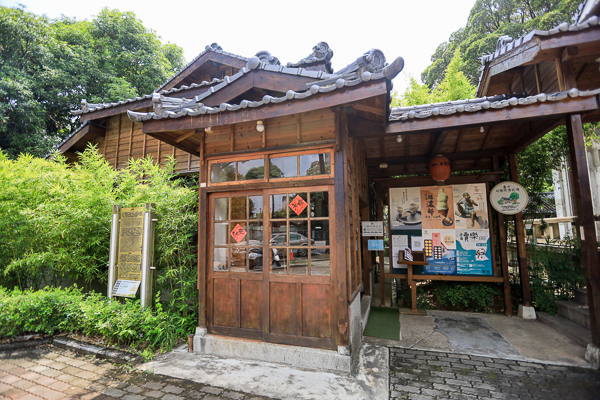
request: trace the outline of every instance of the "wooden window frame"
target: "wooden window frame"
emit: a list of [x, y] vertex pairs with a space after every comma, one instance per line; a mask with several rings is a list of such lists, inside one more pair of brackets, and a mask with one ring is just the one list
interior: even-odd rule
[[[320, 179], [334, 178], [334, 150], [333, 146], [321, 146], [299, 151], [295, 150], [254, 153], [252, 155], [221, 157], [217, 156], [211, 157], [207, 157], [208, 163], [208, 169], [207, 186], [240, 186], [260, 182], [279, 182], [292, 180], [297, 181], [307, 181], [308, 186], [311, 180]], [[297, 167], [298, 175], [300, 172], [300, 161], [299, 156], [306, 155], [313, 155], [326, 153], [330, 155], [330, 173], [321, 175], [302, 176], [278, 178], [270, 178], [270, 158], [276, 158], [297, 156]], [[236, 180], [237, 178], [237, 163], [241, 161], [255, 160], [264, 158], [264, 179], [240, 180], [224, 182], [212, 182], [211, 177], [212, 165], [220, 163], [236, 162]]]

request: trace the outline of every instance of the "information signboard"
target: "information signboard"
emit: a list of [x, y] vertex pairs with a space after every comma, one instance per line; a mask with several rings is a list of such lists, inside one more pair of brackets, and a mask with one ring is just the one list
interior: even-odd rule
[[421, 267], [413, 266], [413, 273], [418, 274], [480, 275], [492, 276], [491, 248], [489, 228], [486, 183], [463, 185], [453, 185], [407, 188], [390, 188], [390, 209], [392, 244], [392, 268], [401, 270], [406, 267], [398, 258], [399, 251], [408, 248], [413, 251], [424, 251], [428, 265]]
[[126, 297], [131, 298], [135, 297], [136, 294], [141, 282], [139, 281], [126, 280], [118, 279], [115, 284], [112, 291], [112, 296]]
[[362, 225], [362, 236], [383, 236], [383, 221], [363, 221], [361, 227]]
[[497, 184], [491, 191], [490, 196], [490, 200], [492, 207], [502, 214], [509, 215], [516, 214], [523, 211], [527, 205], [529, 200], [528, 194], [524, 187], [517, 183], [508, 181]]
[[371, 251], [383, 251], [384, 249], [384, 241], [380, 239], [369, 239], [368, 242], [368, 250]]
[[132, 208], [122, 208], [120, 215], [119, 240], [117, 263], [118, 263], [117, 274], [117, 279], [132, 281], [141, 281], [142, 275], [142, 254], [144, 215], [144, 207], [134, 207]]

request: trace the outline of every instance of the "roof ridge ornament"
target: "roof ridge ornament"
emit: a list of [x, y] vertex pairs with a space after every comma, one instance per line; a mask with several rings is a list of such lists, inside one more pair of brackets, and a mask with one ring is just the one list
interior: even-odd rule
[[278, 58], [273, 56], [270, 52], [266, 51], [260, 51], [255, 54], [255, 55], [260, 61], [260, 62], [264, 63], [268, 65], [280, 65], [280, 62]]
[[324, 62], [329, 63], [332, 58], [334, 53], [326, 42], [322, 41], [316, 45], [312, 48], [313, 52], [306, 57], [302, 59], [296, 63], [288, 62], [286, 67], [297, 67], [303, 65], [326, 61]]
[[509, 35], [503, 35], [499, 37], [497, 41], [496, 50], [498, 53], [502, 48], [502, 47], [513, 41], [513, 37], [512, 39]]
[[341, 70], [334, 73], [338, 75], [359, 71], [359, 75], [366, 71], [373, 73], [377, 73], [382, 72], [387, 65], [385, 55], [381, 50], [377, 49], [371, 49], [365, 53], [354, 62], [348, 65]]
[[210, 44], [205, 47], [205, 51], [223, 51], [222, 47], [220, 46], [215, 42], [215, 43]]

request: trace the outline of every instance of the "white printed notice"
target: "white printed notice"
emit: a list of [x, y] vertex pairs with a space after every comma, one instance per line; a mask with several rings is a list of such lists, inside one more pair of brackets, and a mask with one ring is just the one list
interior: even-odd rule
[[456, 230], [457, 266], [457, 273], [464, 275], [492, 275], [492, 267], [490, 237], [488, 230]]
[[141, 282], [140, 281], [126, 280], [118, 279], [113, 287], [112, 296], [126, 297], [131, 298], [135, 297], [136, 294]]
[[399, 266], [398, 261], [399, 251], [404, 250], [409, 246], [409, 239], [408, 235], [392, 235], [392, 268], [406, 268], [406, 265], [402, 266]]

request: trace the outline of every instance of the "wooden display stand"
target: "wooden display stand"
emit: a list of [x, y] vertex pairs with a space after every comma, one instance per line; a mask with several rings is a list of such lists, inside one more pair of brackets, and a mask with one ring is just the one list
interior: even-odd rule
[[407, 278], [408, 284], [411, 289], [411, 311], [401, 311], [401, 314], [418, 315], [427, 315], [426, 310], [417, 310], [417, 296], [416, 283], [413, 278], [413, 271], [412, 269], [414, 265], [428, 265], [425, 255], [425, 251], [413, 251], [413, 261], [408, 261], [404, 259], [404, 251], [400, 249], [399, 253], [398, 264], [401, 265], [407, 265]]

